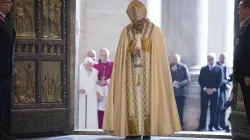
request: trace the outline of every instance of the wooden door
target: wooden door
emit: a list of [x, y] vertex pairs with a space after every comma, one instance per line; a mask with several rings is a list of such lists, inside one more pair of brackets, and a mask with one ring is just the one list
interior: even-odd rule
[[10, 18], [17, 32], [16, 47], [15, 51], [16, 55], [15, 60], [14, 79], [12, 91], [11, 106], [11, 133], [16, 134], [50, 132], [59, 131], [64, 132], [69, 130], [69, 99], [68, 58], [69, 53], [68, 48], [67, 23], [68, 17], [68, 0], [14, 0], [14, 6]]

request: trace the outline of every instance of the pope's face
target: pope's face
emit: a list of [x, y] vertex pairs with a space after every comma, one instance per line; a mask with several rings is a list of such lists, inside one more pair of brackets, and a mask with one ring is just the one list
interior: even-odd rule
[[93, 64], [92, 63], [88, 63], [84, 65], [86, 70], [89, 71], [91, 71], [93, 67]]
[[134, 28], [138, 31], [142, 31], [144, 27], [145, 19], [141, 19], [143, 20], [136, 20], [132, 21], [133, 25], [133, 29]]

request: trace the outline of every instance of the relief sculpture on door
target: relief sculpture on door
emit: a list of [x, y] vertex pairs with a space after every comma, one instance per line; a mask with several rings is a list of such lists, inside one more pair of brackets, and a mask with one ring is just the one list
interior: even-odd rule
[[16, 104], [20, 104], [35, 103], [35, 88], [36, 90], [35, 81], [35, 63], [36, 62], [32, 61], [19, 60], [15, 62], [14, 76], [15, 80], [14, 87], [14, 101]]
[[42, 102], [46, 103], [47, 102], [60, 102], [62, 101], [61, 94], [62, 87], [61, 86], [61, 62], [53, 61], [43, 61], [42, 64], [41, 74], [42, 80]]
[[35, 4], [34, 0], [15, 0], [15, 26], [17, 34], [17, 37], [25, 37], [34, 38], [36, 37], [35, 30], [35, 22], [34, 11]]
[[62, 4], [61, 0], [43, 0], [42, 10], [43, 14], [43, 37], [46, 38], [52, 38], [57, 39], [61, 38], [61, 10]]

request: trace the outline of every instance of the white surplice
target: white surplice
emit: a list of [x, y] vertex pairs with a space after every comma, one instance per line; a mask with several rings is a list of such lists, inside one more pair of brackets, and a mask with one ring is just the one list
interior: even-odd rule
[[93, 68], [91, 72], [88, 72], [85, 68], [83, 64], [80, 65], [79, 84], [79, 90], [83, 89], [87, 92], [84, 94], [83, 94], [79, 92], [79, 129], [98, 129], [98, 124], [97, 105], [98, 104], [97, 97], [97, 92], [99, 92], [103, 97], [103, 93], [101, 91], [101, 87], [97, 85], [98, 77], [98, 72], [97, 70]]

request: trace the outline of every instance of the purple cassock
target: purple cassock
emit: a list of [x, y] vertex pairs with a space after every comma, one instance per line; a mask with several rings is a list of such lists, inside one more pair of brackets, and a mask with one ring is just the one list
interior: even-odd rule
[[102, 86], [102, 90], [104, 94], [105, 98], [102, 101], [98, 103], [98, 121], [99, 129], [102, 129], [103, 120], [105, 108], [106, 102], [106, 98], [108, 90], [108, 87], [110, 80], [112, 72], [113, 65], [113, 61], [108, 61], [105, 63], [99, 62], [98, 64], [94, 64], [94, 69], [95, 67], [98, 71], [98, 80], [100, 81], [104, 79], [105, 80], [107, 84]]

